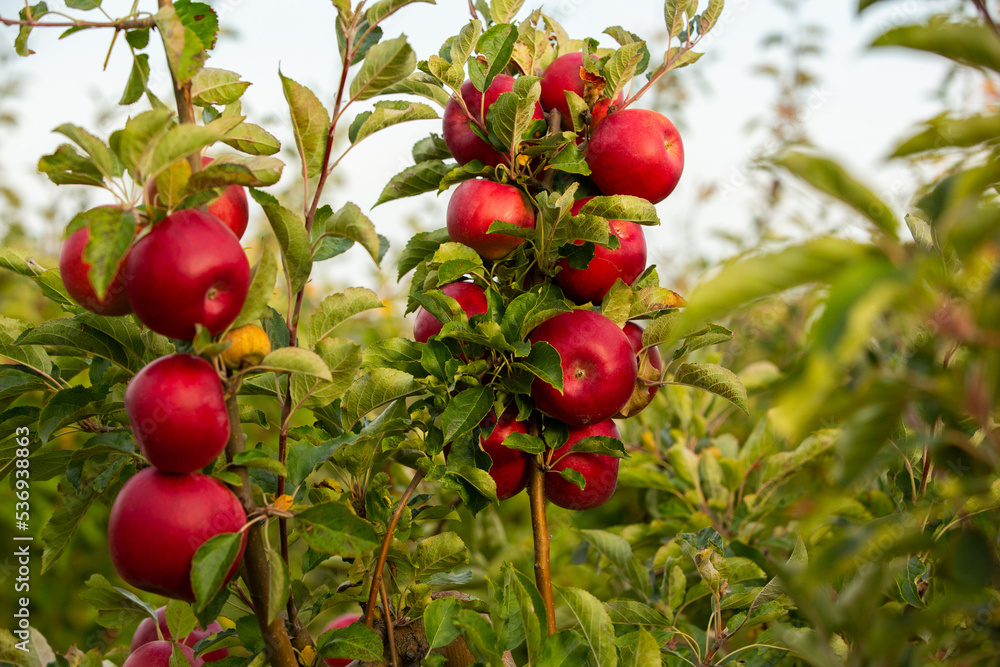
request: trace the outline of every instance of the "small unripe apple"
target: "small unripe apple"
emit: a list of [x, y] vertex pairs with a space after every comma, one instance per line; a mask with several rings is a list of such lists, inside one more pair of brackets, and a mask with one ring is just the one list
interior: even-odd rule
[[615, 417], [622, 418], [627, 418], [636, 414], [648, 406], [658, 391], [658, 386], [649, 387], [643, 384], [640, 380], [660, 381], [663, 367], [663, 361], [661, 353], [655, 346], [641, 352], [643, 346], [642, 341], [643, 329], [633, 322], [627, 322], [623, 328], [624, 332], [637, 356], [639, 375], [633, 394], [629, 401]]
[[[586, 427], [576, 428], [570, 427], [568, 442], [555, 451], [552, 456], [554, 463], [551, 470], [545, 474], [545, 497], [554, 504], [567, 509], [576, 510], [591, 509], [602, 505], [610, 499], [616, 489], [619, 464], [619, 458], [597, 453], [574, 453], [570, 451], [575, 443], [586, 437], [599, 436], [613, 437], [620, 440], [621, 436], [613, 421], [609, 419]], [[583, 475], [585, 482], [584, 488], [580, 489], [572, 482], [563, 478], [558, 472], [567, 468], [572, 468]]]
[[[140, 590], [190, 602], [195, 601], [190, 579], [193, 555], [206, 540], [223, 533], [237, 533], [246, 523], [246, 515], [238, 499], [218, 480], [200, 473], [170, 474], [147, 467], [127, 481], [113, 503], [108, 522], [108, 538], [111, 561], [123, 580]], [[236, 575], [246, 542], [244, 532], [239, 554], [226, 579], [226, 583]]]
[[[359, 614], [353, 613], [346, 613], [337, 617], [325, 626], [321, 633], [334, 629], [344, 628], [349, 626], [363, 617]], [[325, 663], [330, 667], [345, 667], [354, 660], [347, 658], [324, 658]]]
[[200, 667], [205, 663], [202, 659], [195, 656], [191, 648], [185, 645], [165, 640], [157, 640], [144, 644], [132, 652], [121, 667], [170, 667], [170, 661], [174, 646], [179, 646], [181, 650], [191, 667]]
[[[646, 244], [642, 227], [634, 222], [622, 220], [609, 220], [610, 232], [619, 239], [619, 247], [613, 250], [596, 244], [594, 255], [586, 269], [573, 269], [564, 258], [559, 263], [561, 270], [555, 277], [555, 281], [562, 289], [567, 298], [579, 304], [591, 302], [599, 305], [617, 279], [621, 279], [628, 286], [646, 269], [647, 251]], [[594, 197], [587, 197], [577, 201], [571, 210], [572, 215], [577, 215], [586, 203]]]
[[271, 350], [270, 340], [266, 332], [260, 327], [254, 324], [248, 324], [229, 331], [223, 338], [223, 342], [230, 341], [230, 347], [223, 351], [220, 357], [228, 369], [235, 370], [245, 366], [259, 365], [263, 359]]
[[675, 188], [681, 176], [684, 164], [684, 153], [680, 134], [674, 125], [664, 116], [654, 111], [628, 108], [608, 115], [594, 130], [585, 158], [592, 171], [591, 178], [605, 195], [631, 195], [641, 197], [655, 204], [666, 198]]
[[[456, 282], [445, 285], [441, 290], [444, 294], [456, 300], [469, 318], [486, 313], [488, 306], [485, 290], [474, 283], [468, 282]], [[441, 331], [443, 324], [433, 315], [422, 307], [417, 310], [414, 325], [414, 339], [419, 342], [425, 343], [433, 336]]]
[[526, 195], [516, 186], [479, 179], [464, 181], [457, 187], [450, 200], [446, 217], [450, 241], [461, 243], [473, 249], [483, 258], [494, 260], [504, 257], [522, 243], [524, 239], [502, 234], [488, 232], [490, 225], [497, 220], [515, 225], [522, 228], [533, 228], [535, 220], [534, 211]]
[[98, 297], [89, 276], [91, 266], [82, 255], [89, 239], [89, 229], [85, 227], [72, 233], [65, 241], [62, 246], [59, 259], [59, 267], [60, 275], [68, 293], [79, 305], [92, 312], [107, 316], [121, 316], [132, 312], [132, 308], [129, 304], [124, 276], [125, 258], [121, 263], [109, 284], [103, 299]]
[[[573, 128], [573, 124], [565, 92], [570, 91], [586, 100], [585, 84], [581, 74], [583, 63], [583, 53], [578, 51], [559, 56], [547, 67], [541, 78], [541, 92], [540, 101], [545, 110], [558, 109], [561, 115], [563, 128], [569, 130]], [[611, 100], [606, 96], [601, 96], [594, 105], [592, 125], [595, 125], [607, 115]], [[621, 104], [625, 97], [620, 93], [614, 104]]]
[[218, 218], [199, 210], [187, 209], [175, 212], [153, 226], [151, 230], [134, 245], [126, 264], [125, 277], [129, 302], [142, 323], [158, 333], [169, 337], [190, 340], [196, 335], [195, 324], [202, 324], [213, 334], [221, 333], [238, 315], [247, 296], [250, 278], [249, 263], [238, 239]]
[[588, 310], [574, 310], [551, 317], [534, 329], [529, 338], [532, 343], [548, 342], [560, 353], [563, 375], [563, 393], [538, 377], [532, 383], [531, 394], [537, 408], [572, 426], [583, 426], [604, 421], [619, 411], [627, 402], [636, 383], [638, 369], [635, 354], [627, 338], [620, 327], [602, 314]]
[[185, 473], [197, 471], [214, 461], [225, 448], [230, 435], [230, 428], [222, 383], [216, 369], [203, 358], [188, 354], [173, 354], [159, 358], [142, 368], [128, 384], [124, 398], [125, 409], [140, 451], [151, 464], [164, 472]]
[[[215, 216], [234, 232], [237, 238], [241, 238], [247, 227], [249, 216], [248, 200], [245, 188], [234, 183], [226, 187], [222, 195], [207, 205], [207, 212]], [[158, 191], [155, 181], [150, 181], [147, 190], [148, 199], [155, 204], [157, 203]], [[203, 156], [201, 159], [203, 168], [212, 162], [213, 158]]]
[[[452, 98], [446, 105], [443, 117], [443, 139], [455, 159], [463, 165], [473, 160], [478, 160], [489, 166], [496, 166], [504, 162], [504, 155], [485, 142], [473, 131], [470, 125], [471, 121], [462, 106]], [[485, 126], [488, 109], [502, 93], [513, 91], [514, 77], [503, 73], [494, 78], [484, 94], [476, 89], [471, 80], [467, 80], [460, 89], [461, 96], [471, 114]], [[541, 106], [536, 103], [533, 118], [539, 119], [544, 117]]]
[[[157, 616], [157, 622], [147, 617], [139, 624], [131, 640], [130, 650], [133, 654], [143, 645], [159, 640], [157, 629], [158, 624], [164, 640], [169, 640], [173, 639], [166, 620], [166, 607], [161, 607], [156, 610]], [[222, 632], [223, 628], [218, 622], [214, 622], [204, 629], [198, 626], [185, 637], [182, 643], [186, 646], [193, 648], [200, 640], [210, 635]], [[207, 653], [199, 657], [205, 662], [213, 662], [229, 656], [229, 649], [219, 649]]]

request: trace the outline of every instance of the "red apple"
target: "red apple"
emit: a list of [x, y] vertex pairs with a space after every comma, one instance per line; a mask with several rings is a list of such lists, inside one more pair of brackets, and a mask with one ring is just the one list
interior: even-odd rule
[[629, 400], [637, 379], [637, 365], [635, 353], [622, 329], [607, 317], [591, 310], [573, 310], [550, 318], [534, 329], [529, 338], [532, 343], [548, 342], [560, 353], [563, 373], [563, 392], [537, 377], [532, 383], [531, 394], [537, 407], [552, 416], [573, 426], [583, 426], [604, 421], [619, 411]]
[[[330, 623], [326, 625], [321, 633], [334, 629], [344, 628], [349, 626], [363, 617], [359, 614], [353, 613], [346, 613], [333, 619]], [[353, 661], [351, 659], [341, 658], [324, 658], [324, 660], [329, 667], [345, 667]]]
[[[131, 640], [130, 650], [133, 654], [142, 646], [152, 642], [159, 641], [159, 636], [156, 629], [158, 624], [164, 640], [172, 639], [166, 619], [166, 607], [161, 607], [156, 610], [157, 616], [157, 622], [147, 617], [139, 624]], [[182, 643], [186, 646], [193, 647], [202, 639], [210, 635], [222, 632], [222, 626], [217, 622], [212, 622], [206, 630], [198, 626], [189, 634], [185, 637]], [[227, 657], [229, 653], [228, 649], [219, 649], [205, 654], [200, 658], [205, 662], [212, 662]]]
[[[474, 283], [466, 282], [455, 282], [444, 286], [441, 291], [446, 295], [456, 300], [469, 318], [486, 313], [488, 307], [485, 290]], [[414, 326], [414, 339], [419, 342], [425, 343], [433, 336], [441, 331], [443, 324], [433, 315], [422, 307], [417, 310]]]
[[478, 179], [463, 182], [457, 187], [450, 200], [446, 217], [450, 241], [461, 243], [471, 248], [484, 258], [495, 260], [505, 256], [522, 243], [523, 239], [507, 235], [487, 232], [491, 224], [497, 220], [515, 225], [522, 228], [533, 228], [535, 219], [533, 209], [526, 195], [516, 186]]
[[[546, 110], [558, 109], [561, 115], [563, 128], [571, 131], [573, 124], [565, 92], [570, 91], [585, 99], [585, 84], [581, 75], [583, 52], [573, 52], [558, 57], [546, 69], [541, 78], [541, 104]], [[601, 121], [607, 114], [611, 101], [607, 96], [601, 96], [594, 105], [592, 125]], [[620, 93], [614, 104], [621, 104], [625, 97]]]
[[207, 360], [190, 354], [173, 354], [157, 359], [140, 370], [129, 383], [124, 396], [125, 409], [140, 450], [150, 463], [163, 472], [186, 473], [197, 471], [214, 461], [225, 448], [231, 433], [223, 387], [218, 373]]
[[[200, 473], [172, 474], [161, 472], [153, 468], [146, 468], [127, 481], [113, 503], [108, 524], [108, 537], [111, 560], [119, 575], [129, 584], [141, 590], [190, 602], [195, 601], [190, 579], [192, 559], [197, 549], [207, 540], [219, 534], [239, 532], [246, 522], [245, 512], [236, 497], [218, 480]], [[245, 532], [239, 556], [227, 576], [227, 582], [236, 575], [246, 541]]]
[[498, 500], [504, 500], [518, 494], [528, 485], [528, 455], [521, 451], [504, 446], [503, 442], [513, 432], [528, 433], [526, 423], [515, 420], [519, 410], [512, 404], [503, 413], [499, 421], [496, 421], [495, 414], [491, 413], [483, 423], [484, 429], [490, 427], [491, 422], [495, 422], [488, 436], [480, 440], [481, 448], [491, 457], [492, 463], [489, 473], [496, 483]]
[[[488, 166], [496, 166], [504, 162], [504, 155], [496, 150], [480, 138], [472, 129], [470, 125], [471, 121], [462, 107], [456, 100], [452, 99], [446, 105], [443, 117], [443, 139], [455, 159], [463, 165], [473, 160], [478, 160]], [[470, 113], [485, 126], [486, 116], [489, 108], [503, 92], [512, 92], [514, 84], [514, 77], [502, 74], [495, 77], [484, 94], [476, 89], [471, 80], [467, 80], [460, 89], [460, 93]], [[540, 119], [544, 117], [541, 107], [537, 102], [533, 118]]]
[[586, 160], [592, 171], [591, 178], [605, 195], [631, 195], [641, 197], [655, 204], [666, 198], [675, 188], [681, 176], [684, 164], [684, 152], [680, 136], [675, 126], [663, 115], [653, 111], [629, 108], [608, 115], [595, 129], [587, 151]]
[[[240, 239], [247, 228], [249, 214], [248, 201], [245, 188], [234, 183], [225, 188], [224, 193], [207, 206], [207, 211], [221, 220]], [[158, 191], [155, 181], [150, 181], [148, 188], [148, 201], [155, 203], [158, 196]], [[213, 158], [202, 156], [202, 166], [206, 166], [212, 162]]]
[[123, 270], [126, 261], [123, 260], [108, 286], [103, 299], [98, 298], [89, 276], [91, 266], [83, 257], [84, 250], [89, 239], [89, 229], [85, 227], [72, 233], [64, 242], [60, 252], [59, 263], [60, 275], [68, 293], [79, 305], [92, 312], [107, 316], [120, 316], [133, 312], [128, 300]]
[[[647, 251], [642, 227], [634, 222], [621, 220], [609, 220], [610, 231], [618, 238], [620, 247], [615, 250], [595, 245], [595, 254], [585, 270], [571, 268], [564, 258], [558, 265], [563, 268], [554, 278], [569, 299], [579, 304], [590, 302], [599, 304], [618, 278], [630, 285], [646, 268]], [[594, 197], [587, 197], [577, 201], [571, 210], [573, 215], [577, 215], [583, 206]]]
[[[132, 652], [121, 667], [170, 667], [170, 660], [173, 653], [173, 647], [177, 645], [174, 641], [158, 640], [144, 644]], [[191, 647], [184, 645], [179, 645], [183, 653], [191, 667], [201, 667], [204, 663], [203, 659], [195, 657]]]
[[652, 347], [645, 351], [640, 353], [643, 346], [642, 341], [643, 329], [633, 322], [627, 322], [623, 330], [637, 356], [637, 361], [639, 369], [639, 379], [629, 401], [615, 417], [622, 418], [628, 418], [643, 410], [651, 402], [658, 391], [658, 386], [648, 387], [642, 383], [641, 379], [659, 381], [661, 377], [663, 366], [662, 356], [658, 348]]
[[198, 210], [190, 209], [175, 212], [153, 226], [151, 230], [134, 245], [126, 264], [125, 276], [129, 301], [138, 318], [152, 330], [169, 337], [191, 340], [196, 334], [195, 324], [201, 323], [213, 334], [221, 333], [238, 315], [248, 292], [250, 276], [249, 263], [239, 241], [231, 231], [214, 216]]
[[[619, 458], [596, 453], [570, 453], [573, 444], [586, 437], [599, 436], [613, 437], [620, 440], [621, 436], [613, 421], [609, 419], [586, 427], [569, 429], [569, 437], [568, 442], [554, 452], [551, 459], [554, 463], [551, 470], [545, 474], [545, 497], [554, 504], [567, 509], [576, 510], [592, 509], [601, 505], [611, 498], [616, 488], [619, 465]], [[558, 472], [567, 468], [571, 468], [581, 473], [586, 481], [582, 490], [572, 482], [563, 478]]]

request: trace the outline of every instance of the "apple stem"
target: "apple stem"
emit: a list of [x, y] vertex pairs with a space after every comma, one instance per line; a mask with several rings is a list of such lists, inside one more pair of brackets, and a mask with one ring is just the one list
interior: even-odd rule
[[[243, 576], [249, 589], [252, 605], [272, 664], [276, 667], [297, 667], [298, 663], [283, 618], [279, 615], [271, 623], [267, 622], [270, 573], [261, 528], [262, 524], [258, 522], [247, 528], [247, 544], [242, 566]], [[240, 424], [238, 400], [234, 394], [227, 398], [227, 407], [230, 426], [230, 435], [226, 450], [227, 462], [232, 463], [234, 456], [245, 450], [245, 438]], [[246, 468], [242, 466], [232, 466], [231, 470], [240, 478], [240, 486], [229, 487], [240, 501], [248, 515], [256, 513], [258, 509], [252, 494], [251, 485]]]
[[391, 663], [393, 667], [399, 667], [394, 633], [394, 620], [392, 615], [384, 579], [380, 577], [379, 586], [384, 609], [387, 636], [388, 640]]
[[539, 455], [530, 460], [531, 469], [528, 492], [530, 505], [535, 558], [534, 564], [536, 584], [544, 602], [548, 636], [553, 635], [556, 631], [556, 624], [550, 565], [550, 536], [548, 531], [545, 505], [544, 486], [545, 473]]
[[389, 522], [372, 575], [372, 580], [367, 603], [365, 610], [364, 620], [367, 627], [371, 628], [373, 623], [375, 605], [380, 588], [383, 584], [382, 574], [395, 528], [406, 504], [425, 475], [424, 471], [418, 470], [403, 494]]

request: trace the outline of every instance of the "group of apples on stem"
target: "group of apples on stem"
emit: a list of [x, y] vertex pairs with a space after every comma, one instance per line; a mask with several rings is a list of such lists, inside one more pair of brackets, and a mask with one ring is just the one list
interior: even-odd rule
[[[590, 509], [604, 504], [615, 492], [619, 459], [599, 453], [573, 452], [573, 446], [583, 438], [601, 436], [622, 439], [612, 418], [632, 416], [651, 401], [664, 364], [657, 348], [642, 349], [642, 328], [630, 321], [622, 327], [586, 304], [599, 304], [618, 279], [630, 286], [646, 269], [647, 251], [642, 226], [628, 220], [608, 220], [610, 233], [618, 240], [615, 248], [597, 245], [586, 268], [573, 268], [565, 258], [560, 260], [553, 279], [567, 299], [581, 307], [547, 319], [529, 334], [530, 343], [550, 343], [560, 353], [563, 375], [562, 391], [538, 377], [532, 383], [531, 394], [536, 410], [567, 424], [569, 437], [565, 444], [544, 454], [546, 499], [568, 509]], [[595, 188], [603, 195], [633, 195], [655, 204], [666, 198], [677, 186], [683, 167], [683, 146], [677, 129], [665, 116], [653, 111], [623, 108], [622, 95], [613, 101], [586, 85], [582, 51], [558, 56], [542, 74], [540, 102], [535, 105], [534, 118], [550, 118], [558, 111], [564, 128], [572, 128], [567, 92], [588, 100], [586, 158]], [[479, 178], [462, 182], [451, 196], [446, 217], [449, 240], [471, 247], [486, 261], [502, 260], [523, 243], [525, 239], [487, 231], [496, 220], [523, 228], [534, 228], [536, 216], [528, 190], [518, 185]], [[443, 140], [460, 165], [476, 160], [488, 166], [511, 165], [512, 157], [498, 151], [479, 136], [488, 111], [502, 93], [514, 91], [515, 77], [500, 73], [481, 93], [469, 79], [444, 109]], [[500, 501], [511, 497], [527, 488], [531, 456], [503, 444], [511, 433], [529, 433], [530, 423], [517, 420], [518, 410], [511, 404], [498, 418], [494, 412], [484, 421], [480, 445], [493, 461], [490, 469]], [[487, 313], [486, 289], [476, 283], [459, 281], [442, 286], [442, 293], [456, 300], [469, 319]], [[419, 308], [414, 327], [414, 339], [424, 343], [442, 330], [442, 324], [429, 311]], [[559, 474], [570, 467], [584, 476], [583, 489]], [[576, 216], [593, 197], [581, 197], [570, 212]]]

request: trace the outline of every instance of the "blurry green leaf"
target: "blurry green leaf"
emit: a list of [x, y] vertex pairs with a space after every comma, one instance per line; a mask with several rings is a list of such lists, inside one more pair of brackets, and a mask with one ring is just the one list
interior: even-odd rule
[[86, 589], [78, 596], [94, 606], [98, 610], [97, 619], [98, 624], [105, 628], [118, 629], [133, 626], [147, 618], [156, 618], [156, 612], [154, 608], [131, 593], [122, 589], [114, 587], [101, 574], [95, 574], [90, 576], [86, 582]]
[[965, 65], [988, 68], [1000, 73], [1000, 41], [986, 24], [972, 21], [960, 23], [949, 22], [942, 17], [937, 17], [926, 25], [911, 25], [892, 28], [877, 38], [873, 43], [873, 47], [898, 46], [935, 53]]
[[623, 537], [602, 530], [580, 530], [581, 534], [600, 554], [608, 559], [628, 580], [634, 589], [638, 591], [644, 598], [648, 599], [652, 592], [652, 588], [650, 574], [638, 558], [633, 555], [632, 548]]
[[334, 329], [343, 322], [352, 317], [368, 310], [382, 308], [383, 304], [375, 293], [369, 289], [357, 287], [351, 287], [342, 292], [327, 296], [314, 311], [309, 323], [310, 341], [314, 345], [324, 338], [331, 335]]
[[[43, 550], [41, 569], [42, 575], [50, 570], [64, 552], [87, 512], [95, 499], [95, 492], [92, 487], [85, 489], [79, 494], [72, 492], [72, 488], [66, 489], [67, 484], [63, 487], [62, 502], [52, 513], [42, 530], [41, 539]], [[98, 621], [102, 622], [99, 614]]]
[[315, 550], [345, 557], [362, 557], [378, 546], [379, 542], [374, 530], [370, 523], [358, 517], [345, 506], [337, 502], [327, 502], [307, 508], [295, 516], [300, 533], [307, 544]]
[[88, 185], [98, 187], [105, 187], [103, 176], [95, 164], [89, 159], [81, 155], [70, 144], [61, 144], [53, 154], [43, 156], [38, 163], [38, 170], [46, 175], [52, 183], [58, 185], [73, 184]]
[[324, 362], [315, 352], [297, 347], [284, 347], [275, 350], [266, 355], [260, 364], [263, 368], [277, 372], [297, 373], [327, 381], [333, 381], [329, 370]]
[[318, 638], [317, 647], [320, 657], [329, 659], [378, 661], [382, 659], [384, 652], [382, 638], [362, 622], [356, 622], [344, 628], [336, 628], [322, 633]]
[[[33, 26], [29, 24], [19, 26], [19, 32], [14, 42], [15, 52], [19, 55], [25, 57], [35, 52], [27, 47], [27, 41]], [[28, 11], [30, 11], [31, 20], [36, 21], [40, 19], [48, 13], [47, 3], [43, 2], [39, 2], [34, 5], [25, 5], [25, 8], [20, 10], [19, 17], [21, 21], [28, 21]]]
[[617, 667], [617, 652], [615, 648], [615, 635], [613, 625], [607, 611], [599, 600], [591, 594], [580, 589], [557, 587], [557, 591], [568, 607], [578, 624], [587, 646], [590, 659], [602, 667]]
[[281, 248], [286, 270], [289, 278], [291, 291], [295, 294], [303, 288], [310, 275], [312, 267], [311, 245], [304, 221], [297, 214], [281, 205], [274, 197], [260, 190], [250, 189], [251, 196], [264, 210]]
[[455, 532], [445, 532], [423, 539], [418, 543], [414, 556], [414, 563], [418, 570], [425, 576], [436, 572], [448, 572], [461, 565], [469, 562], [468, 549], [460, 537]]
[[1000, 115], [992, 114], [982, 114], [965, 117], [955, 117], [947, 115], [939, 116], [924, 122], [926, 129], [910, 137], [898, 145], [891, 157], [904, 157], [925, 152], [960, 147], [968, 148], [1000, 139]]
[[348, 201], [344, 206], [339, 209], [327, 223], [324, 234], [351, 239], [366, 249], [374, 261], [378, 266], [381, 260], [381, 242], [372, 222], [361, 210], [357, 205]]
[[431, 649], [448, 645], [460, 635], [460, 631], [454, 624], [459, 608], [457, 599], [450, 597], [432, 601], [425, 611], [423, 617], [428, 643]]
[[248, 294], [237, 317], [231, 325], [231, 329], [250, 324], [257, 324], [265, 311], [270, 298], [274, 295], [277, 273], [277, 263], [272, 249], [265, 244], [262, 248], [261, 257], [254, 269]]
[[838, 164], [829, 159], [796, 150], [788, 150], [774, 158], [774, 162], [811, 185], [818, 190], [845, 203], [872, 221], [876, 227], [893, 239], [897, 239], [900, 221], [890, 207], [866, 186], [852, 176]]

